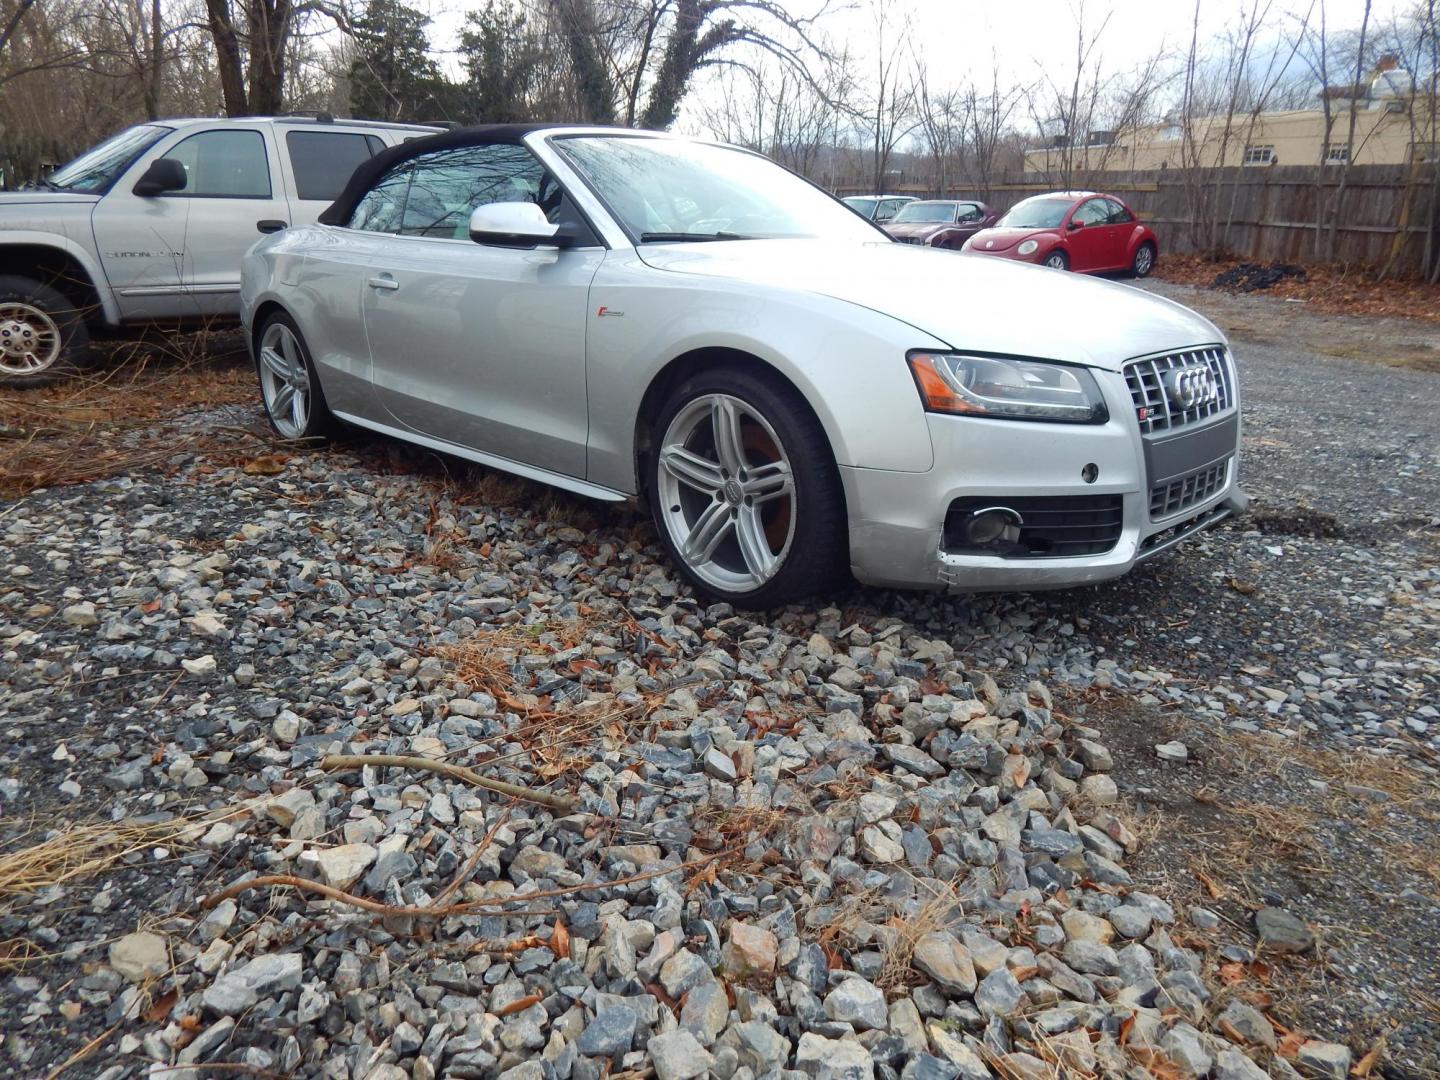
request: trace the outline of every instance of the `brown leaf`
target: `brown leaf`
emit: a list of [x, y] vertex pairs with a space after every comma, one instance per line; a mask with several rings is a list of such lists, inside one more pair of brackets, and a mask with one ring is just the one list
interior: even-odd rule
[[179, 1025], [184, 1031], [191, 1032], [198, 1032], [202, 1026], [200, 1018], [198, 1014], [188, 1014], [179, 1021]]
[[146, 614], [153, 613], [161, 608], [162, 598], [158, 596], [148, 602], [141, 605], [141, 611]]
[[1229, 962], [1220, 964], [1219, 974], [1222, 981], [1227, 985], [1233, 985], [1244, 980], [1246, 976], [1246, 965], [1236, 962]]
[[1232, 576], [1227, 581], [1227, 585], [1233, 590], [1242, 595], [1248, 596], [1254, 594], [1257, 588], [1255, 584], [1241, 580]]
[[1120, 1022], [1118, 1036], [1118, 1041], [1121, 1046], [1125, 1046], [1129, 1040], [1130, 1034], [1136, 1021], [1136, 1014], [1132, 1012]]
[[1203, 871], [1197, 869], [1193, 872], [1205, 887], [1212, 900], [1221, 900], [1227, 895], [1227, 890], [1220, 884]]
[[177, 991], [171, 990], [154, 1001], [144, 1015], [144, 1022], [149, 1023], [157, 1023], [166, 1017], [178, 999]]
[[248, 475], [270, 476], [277, 475], [284, 471], [284, 463], [279, 457], [272, 455], [263, 455], [246, 462], [241, 470]]
[[1360, 1060], [1353, 1065], [1350, 1071], [1350, 1076], [1359, 1080], [1369, 1076], [1383, 1053], [1385, 1040], [1382, 1035], [1373, 1045]]
[[549, 947], [557, 959], [567, 959], [571, 956], [570, 935], [562, 919], [557, 917], [556, 922], [549, 941]]
[[497, 1016], [503, 1017], [519, 1013], [540, 1002], [543, 997], [539, 994], [530, 994], [506, 1005], [495, 1011]]
[[1280, 1056], [1287, 1059], [1294, 1059], [1302, 1045], [1308, 1041], [1304, 1035], [1297, 1031], [1292, 1030], [1285, 1034], [1278, 1042], [1276, 1052]]

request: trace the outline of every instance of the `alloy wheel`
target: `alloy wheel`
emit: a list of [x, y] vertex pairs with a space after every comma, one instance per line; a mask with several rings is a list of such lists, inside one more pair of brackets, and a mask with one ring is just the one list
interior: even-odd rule
[[1064, 255], [1058, 252], [1049, 255], [1045, 261], [1044, 265], [1052, 269], [1063, 270], [1067, 269], [1067, 263]]
[[1135, 255], [1134, 270], [1137, 276], [1146, 276], [1153, 266], [1154, 254], [1148, 244], [1140, 247]]
[[0, 373], [15, 376], [35, 375], [45, 371], [55, 363], [62, 351], [62, 340], [59, 326], [47, 312], [31, 304], [15, 301], [0, 303]]
[[262, 335], [259, 352], [259, 362], [261, 389], [267, 409], [277, 429], [284, 438], [296, 439], [304, 437], [309, 423], [311, 392], [309, 370], [301, 347], [292, 330], [282, 322], [270, 323]]
[[752, 405], [730, 394], [712, 393], [691, 399], [670, 421], [658, 451], [656, 492], [663, 522], [678, 553], [690, 570], [705, 583], [724, 592], [747, 592], [766, 584], [783, 566], [794, 538], [797, 510], [792, 464], [774, 427]]

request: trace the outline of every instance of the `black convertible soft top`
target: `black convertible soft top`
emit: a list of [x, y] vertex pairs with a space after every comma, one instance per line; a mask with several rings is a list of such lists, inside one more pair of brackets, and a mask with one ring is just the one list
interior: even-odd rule
[[385, 149], [358, 166], [337, 198], [319, 217], [321, 224], [342, 225], [348, 221], [360, 200], [379, 178], [397, 164], [432, 150], [455, 148], [486, 143], [504, 143], [517, 144], [530, 133], [540, 130], [576, 126], [569, 124], [531, 122], [474, 126], [449, 130], [403, 142]]

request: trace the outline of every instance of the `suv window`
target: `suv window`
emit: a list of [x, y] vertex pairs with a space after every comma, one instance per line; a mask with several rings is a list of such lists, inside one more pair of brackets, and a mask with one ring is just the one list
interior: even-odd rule
[[357, 166], [384, 148], [384, 143], [376, 136], [357, 133], [308, 131], [293, 130], [286, 133], [286, 146], [294, 177], [297, 197], [302, 200], [334, 201]]
[[178, 160], [185, 167], [188, 179], [185, 188], [175, 194], [194, 197], [269, 198], [271, 194], [269, 164], [263, 137], [257, 130], [215, 130], [202, 132], [185, 139], [164, 156], [168, 159]]

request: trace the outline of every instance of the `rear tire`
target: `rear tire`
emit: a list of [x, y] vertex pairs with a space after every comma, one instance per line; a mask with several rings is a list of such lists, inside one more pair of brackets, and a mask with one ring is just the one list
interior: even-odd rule
[[1069, 270], [1069, 263], [1068, 256], [1062, 251], [1057, 250], [1051, 252], [1043, 261], [1043, 265], [1048, 268], [1063, 271]]
[[77, 376], [94, 359], [83, 311], [62, 292], [38, 280], [23, 275], [0, 275], [0, 387], [8, 389], [40, 386]]
[[1130, 275], [1135, 278], [1143, 278], [1149, 275], [1153, 269], [1156, 261], [1156, 251], [1154, 245], [1147, 241], [1138, 247], [1132, 260]]
[[743, 608], [764, 609], [823, 590], [842, 578], [848, 559], [847, 518], [839, 474], [823, 430], [800, 394], [780, 380], [733, 368], [718, 368], [692, 374], [673, 390], [653, 420], [644, 477], [655, 526], [672, 560], [699, 592]]
[[271, 426], [283, 439], [294, 440], [325, 438], [333, 432], [336, 422], [329, 408], [307, 346], [294, 320], [284, 311], [276, 311], [265, 319], [256, 335], [255, 360], [263, 407]]

